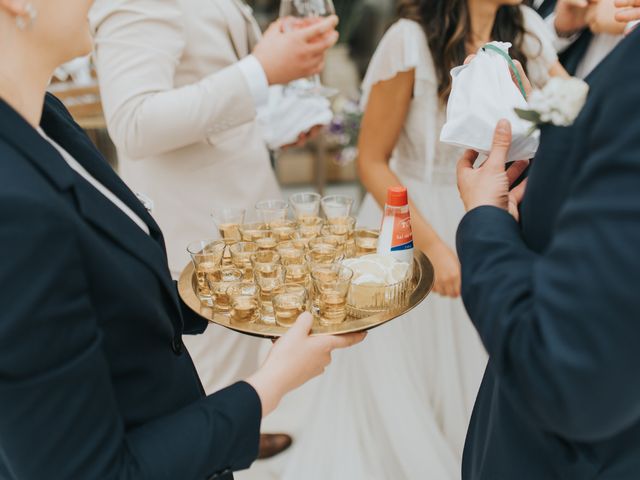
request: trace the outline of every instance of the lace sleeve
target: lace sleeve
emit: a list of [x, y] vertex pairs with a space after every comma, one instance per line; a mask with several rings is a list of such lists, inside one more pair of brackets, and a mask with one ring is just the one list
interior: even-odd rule
[[407, 19], [400, 19], [385, 34], [372, 58], [362, 85], [362, 93], [361, 108], [365, 108], [372, 88], [377, 83], [392, 79], [399, 73], [415, 69], [415, 75], [414, 98], [424, 94], [428, 83], [437, 83], [435, 69], [424, 31], [418, 23]]

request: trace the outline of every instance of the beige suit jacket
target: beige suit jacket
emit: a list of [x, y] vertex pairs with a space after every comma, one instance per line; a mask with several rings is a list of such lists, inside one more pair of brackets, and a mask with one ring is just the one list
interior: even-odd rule
[[118, 150], [121, 175], [132, 188], [151, 197], [155, 204], [153, 213], [165, 234], [172, 273], [177, 274], [187, 263], [186, 245], [193, 240], [218, 236], [209, 214], [212, 209], [219, 206], [242, 206], [252, 213], [255, 203], [260, 199], [281, 197], [260, 130], [255, 120], [256, 110], [248, 84], [236, 62], [249, 54], [260, 33], [249, 8], [239, 0], [96, 0], [90, 15], [96, 41], [96, 61], [105, 113], [109, 130]]
[[[259, 199], [279, 197], [280, 192], [270, 165], [268, 152], [255, 119], [256, 110], [249, 86], [237, 64], [248, 53], [260, 34], [250, 13], [239, 0], [96, 0], [90, 15], [96, 41], [96, 61], [107, 124], [118, 151], [121, 175], [132, 188], [151, 197], [155, 204], [153, 214], [165, 234], [171, 272], [176, 277], [189, 260], [185, 247], [190, 241], [219, 236], [209, 216], [213, 208], [221, 206], [242, 206], [251, 211]], [[262, 345], [259, 340], [239, 335], [221, 328], [208, 328], [204, 335], [184, 339], [208, 394], [251, 374], [259, 365]]]

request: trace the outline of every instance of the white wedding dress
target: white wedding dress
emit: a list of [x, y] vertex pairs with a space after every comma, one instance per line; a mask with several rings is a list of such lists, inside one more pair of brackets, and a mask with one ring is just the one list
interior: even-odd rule
[[[301, 405], [307, 416], [304, 431], [296, 438], [281, 480], [445, 480], [459, 478], [462, 452], [469, 419], [487, 359], [485, 351], [461, 301], [443, 298], [434, 294], [409, 314], [371, 332], [364, 343], [350, 350], [335, 353], [333, 363], [313, 387], [314, 395], [309, 404]], [[455, 232], [464, 212], [456, 186], [455, 169], [461, 151], [433, 141], [434, 148], [428, 151], [427, 139], [437, 139], [446, 117], [444, 107], [439, 107], [435, 92], [435, 70], [422, 29], [417, 23], [401, 19], [387, 32], [371, 62], [363, 87], [365, 104], [373, 84], [394, 77], [398, 72], [416, 69], [414, 97], [390, 166], [407, 188], [416, 205], [447, 244], [455, 251]], [[544, 81], [549, 68], [557, 59], [551, 44], [544, 39], [544, 53], [529, 64], [530, 76]], [[367, 194], [358, 217], [359, 225], [380, 225], [381, 210], [371, 196]], [[547, 34], [546, 26], [532, 10], [526, 9], [527, 28], [542, 37]], [[425, 156], [433, 159], [433, 165], [426, 165]]]

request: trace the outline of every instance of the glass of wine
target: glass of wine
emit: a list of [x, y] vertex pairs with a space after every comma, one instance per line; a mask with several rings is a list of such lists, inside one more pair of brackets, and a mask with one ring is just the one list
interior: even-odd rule
[[[307, 25], [315, 19], [335, 15], [335, 9], [332, 0], [281, 0], [280, 13], [280, 17], [286, 30], [294, 29], [299, 25]], [[335, 89], [323, 86], [319, 75], [317, 74], [311, 77], [294, 81], [287, 85], [286, 91], [291, 91], [303, 96], [316, 96], [333, 97], [339, 92]]]

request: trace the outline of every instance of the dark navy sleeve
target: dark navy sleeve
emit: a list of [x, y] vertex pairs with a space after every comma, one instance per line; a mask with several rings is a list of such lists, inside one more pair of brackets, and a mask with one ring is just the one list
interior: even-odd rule
[[12, 478], [39, 480], [45, 478], [68, 479], [202, 479], [220, 471], [246, 469], [257, 456], [262, 405], [256, 391], [246, 383], [239, 383], [170, 414], [126, 430], [114, 393], [109, 364], [102, 350], [102, 336], [88, 291], [81, 250], [71, 222], [51, 206], [27, 194], [15, 195], [0, 192], [0, 304], [2, 311], [0, 318], [0, 454]]
[[[629, 124], [629, 119], [637, 119], [640, 91], [636, 80], [640, 74], [639, 62], [629, 62], [612, 74], [615, 78], [610, 93], [598, 111], [588, 137], [587, 154], [571, 185], [569, 198], [559, 213], [550, 244], [541, 254], [534, 253], [524, 242], [517, 224], [507, 212], [493, 207], [482, 207], [467, 213], [459, 228], [457, 242], [462, 268], [463, 298], [468, 311], [488, 351], [501, 388], [516, 408], [537, 421], [542, 429], [573, 440], [598, 441], [622, 431], [640, 420], [640, 383], [636, 377], [640, 367], [640, 321], [640, 139], [640, 124]], [[545, 159], [539, 160], [562, 162], [563, 158]]]

